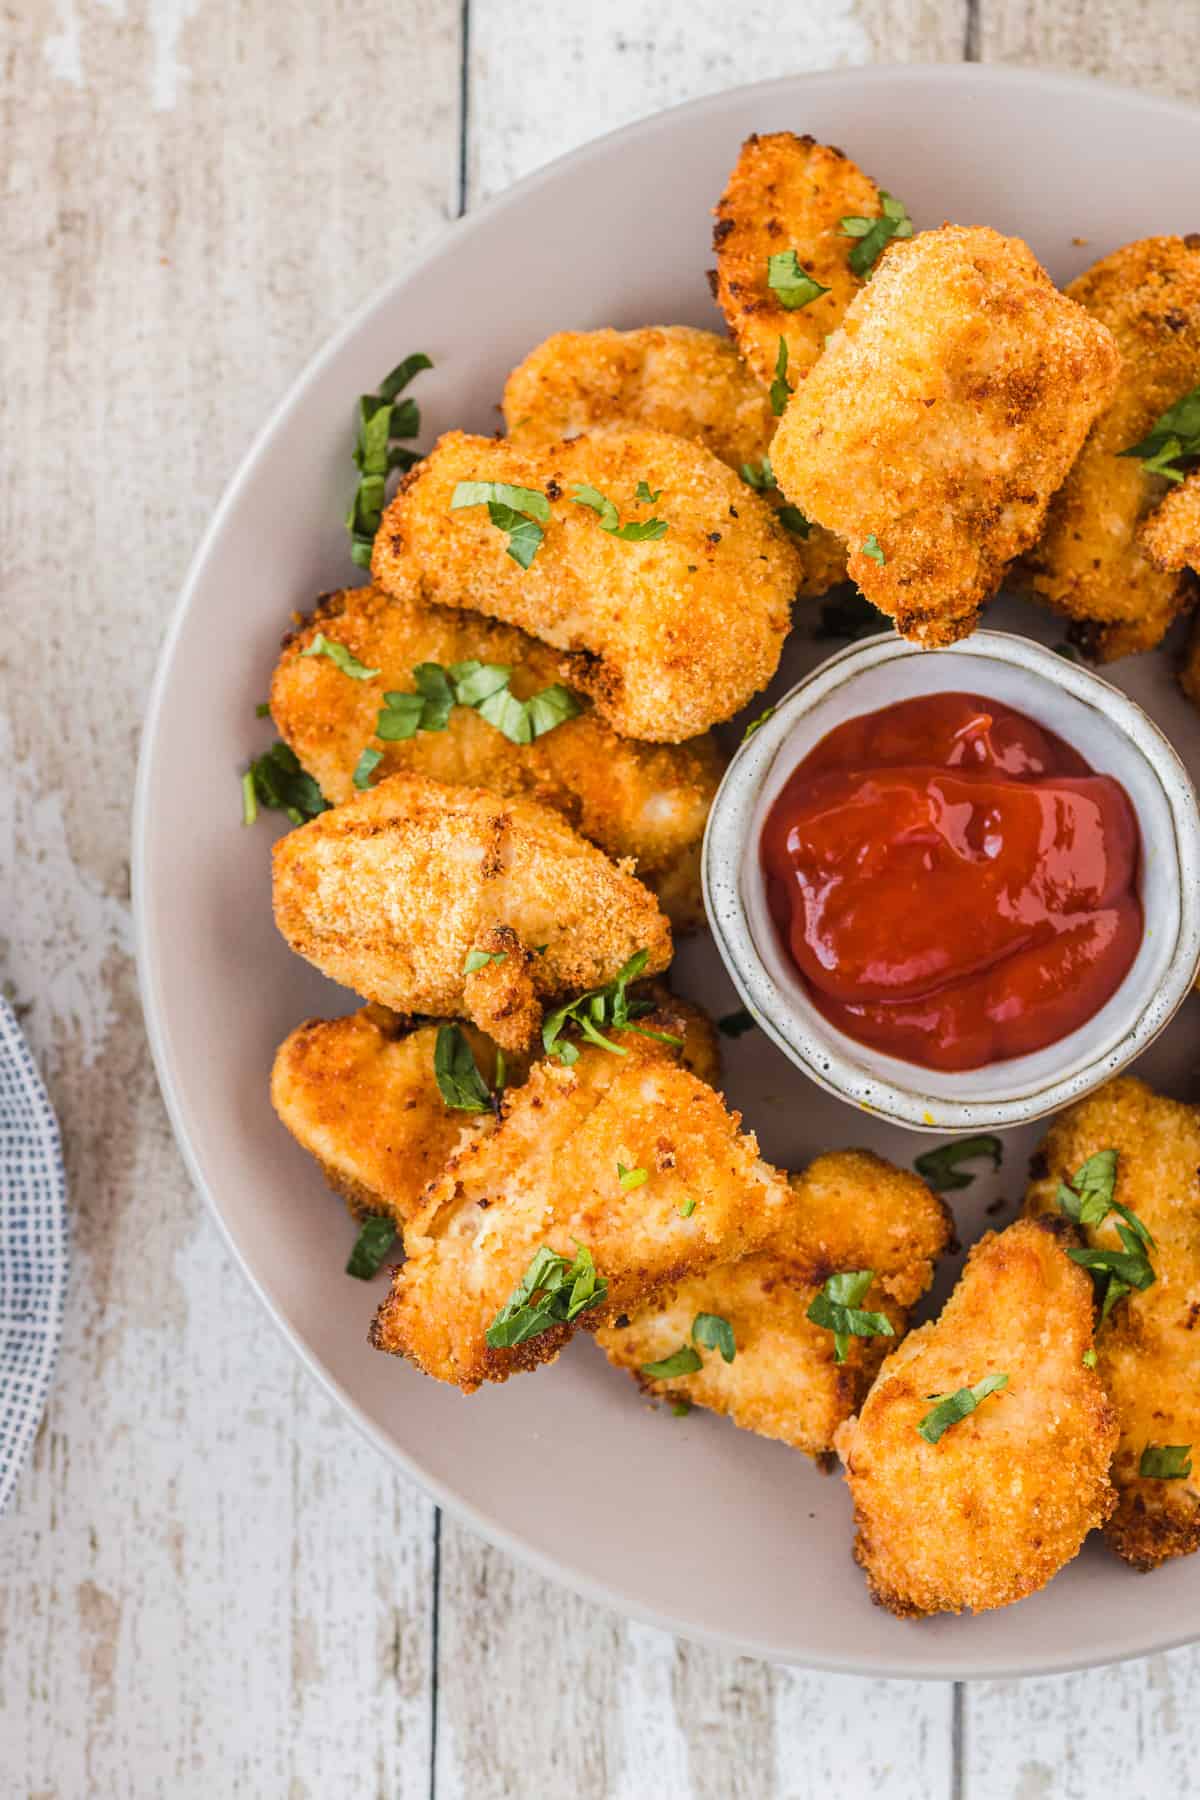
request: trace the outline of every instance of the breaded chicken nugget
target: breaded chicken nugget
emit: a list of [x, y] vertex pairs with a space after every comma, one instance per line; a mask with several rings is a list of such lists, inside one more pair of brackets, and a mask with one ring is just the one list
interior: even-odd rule
[[[1057, 1213], [1059, 1183], [1068, 1183], [1089, 1157], [1108, 1149], [1118, 1153], [1113, 1199], [1134, 1214], [1154, 1239], [1146, 1254], [1154, 1272], [1152, 1285], [1123, 1295], [1097, 1327], [1098, 1374], [1115, 1408], [1121, 1432], [1112, 1471], [1119, 1502], [1104, 1531], [1111, 1548], [1138, 1569], [1147, 1569], [1200, 1548], [1200, 1111], [1157, 1095], [1138, 1079], [1123, 1076], [1058, 1115], [1033, 1161], [1026, 1205], [1032, 1215]], [[1188, 1447], [1193, 1474], [1171, 1477], [1138, 1474], [1145, 1450], [1168, 1445]], [[1089, 1246], [1120, 1252], [1119, 1215], [1084, 1230]]]
[[937, 1322], [914, 1330], [884, 1363], [859, 1415], [842, 1426], [836, 1438], [853, 1496], [858, 1533], [855, 1553], [876, 1601], [899, 1616], [992, 1609], [1016, 1601], [1044, 1586], [1078, 1552], [1088, 1531], [1102, 1524], [1114, 1501], [1108, 1470], [1117, 1435], [1116, 1417], [1096, 1374], [1082, 1359], [1092, 1349], [1092, 1285], [1046, 1222], [1020, 1221], [1002, 1233], [990, 1233], [973, 1248], [961, 1279]]
[[[451, 432], [404, 479], [375, 539], [373, 574], [380, 587], [399, 598], [474, 609], [524, 629], [565, 653], [560, 662], [561, 678], [593, 699], [600, 716], [621, 734], [656, 742], [680, 742], [731, 716], [769, 680], [778, 662], [801, 572], [799, 556], [770, 506], [704, 448], [676, 436], [640, 429], [580, 438], [531, 455], [503, 442]], [[451, 506], [460, 483], [502, 483], [546, 496], [544, 534], [527, 568], [507, 553], [508, 528], [491, 523], [488, 505]], [[615, 508], [619, 526], [665, 521], [665, 536], [630, 542], [605, 527], [601, 512], [575, 498], [581, 488]], [[643, 482], [654, 500], [636, 498]]]
[[[885, 1354], [906, 1331], [908, 1310], [931, 1283], [934, 1261], [953, 1235], [949, 1212], [918, 1177], [864, 1151], [844, 1151], [821, 1156], [802, 1174], [789, 1176], [793, 1203], [780, 1219], [780, 1236], [767, 1250], [671, 1286], [622, 1324], [602, 1327], [595, 1336], [612, 1363], [630, 1372], [649, 1393], [699, 1405], [730, 1416], [737, 1425], [781, 1440], [818, 1458], [831, 1452], [836, 1428], [858, 1408]], [[857, 1305], [887, 1317], [895, 1336], [850, 1336], [844, 1362], [836, 1361], [834, 1333], [806, 1316], [827, 1278], [838, 1272], [870, 1270], [875, 1277]], [[699, 1314], [715, 1315], [729, 1323], [737, 1350], [732, 1361], [694, 1344], [693, 1325]], [[662, 1380], [645, 1375], [644, 1366], [669, 1358], [681, 1346], [691, 1346], [703, 1366]]]
[[1194, 602], [1197, 590], [1193, 576], [1156, 567], [1139, 539], [1138, 525], [1163, 497], [1169, 485], [1164, 477], [1146, 474], [1139, 460], [1120, 454], [1140, 442], [1167, 409], [1200, 381], [1200, 236], [1149, 238], [1123, 247], [1085, 271], [1065, 292], [1114, 334], [1122, 360], [1118, 386], [1049, 510], [1044, 533], [1026, 563], [1035, 593], [1051, 609], [1077, 622], [1073, 635], [1101, 662], [1155, 647], [1176, 615]]
[[[777, 423], [766, 388], [746, 366], [731, 341], [691, 327], [673, 326], [624, 331], [562, 332], [544, 341], [511, 374], [505, 389], [504, 408], [510, 440], [523, 450], [544, 451], [562, 439], [600, 431], [648, 427], [697, 441], [739, 474], [747, 467], [761, 476]], [[811, 524], [806, 537], [793, 533], [801, 567], [797, 593], [814, 598], [845, 578], [845, 546], [833, 535]], [[763, 493], [772, 502], [779, 490], [768, 486]]]
[[1159, 570], [1176, 574], [1186, 569], [1200, 573], [1200, 470], [1196, 470], [1180, 485], [1171, 488], [1160, 503], [1145, 519], [1138, 533], [1141, 550]]
[[828, 348], [789, 402], [773, 446], [772, 461], [779, 486], [808, 516], [837, 531], [850, 545], [849, 572], [871, 603], [894, 617], [902, 634], [933, 648], [969, 634], [1011, 560], [1035, 541], [1052, 494], [1063, 480], [1095, 416], [1113, 392], [1119, 358], [1109, 331], [1057, 291], [1025, 243], [990, 230], [946, 225], [890, 247]]
[[[812, 137], [783, 132], [747, 138], [716, 209], [713, 242], [717, 265], [715, 297], [743, 356], [764, 384], [773, 381], [781, 336], [787, 345], [789, 382], [793, 385], [820, 357], [826, 336], [834, 331], [866, 279], [853, 271], [848, 257], [856, 241], [841, 229], [844, 216], [875, 218], [882, 213], [881, 195], [874, 183], [839, 149], [817, 143]], [[768, 283], [769, 257], [794, 249], [800, 269], [829, 291], [789, 310]]]
[[[414, 669], [431, 661], [446, 667], [468, 661], [511, 667], [510, 691], [522, 701], [558, 682], [558, 655], [530, 636], [477, 615], [389, 597], [371, 586], [326, 595], [305, 624], [288, 638], [271, 684], [271, 708], [276, 727], [329, 800], [336, 804], [354, 797], [353, 773], [365, 745], [381, 750], [378, 779], [407, 768], [447, 783], [480, 786], [502, 796], [526, 795], [551, 806], [614, 859], [634, 858], [639, 876], [658, 894], [673, 923], [683, 929], [703, 922], [698, 858], [707, 814], [725, 763], [716, 741], [709, 733], [682, 745], [645, 745], [620, 737], [589, 708], [525, 745], [515, 742], [469, 707], [456, 706], [442, 729], [421, 729], [405, 740], [375, 740], [376, 727], [386, 692], [416, 692]], [[311, 653], [318, 633], [345, 647], [375, 677], [351, 680], [330, 657]]]
[[[785, 1179], [760, 1160], [757, 1146], [712, 1088], [681, 1067], [670, 1045], [629, 1031], [620, 1037], [623, 1056], [585, 1043], [570, 1068], [549, 1060], [535, 1064], [525, 1085], [506, 1097], [501, 1128], [455, 1155], [406, 1233], [407, 1258], [375, 1320], [371, 1339], [377, 1348], [409, 1357], [427, 1373], [468, 1391], [553, 1359], [576, 1328], [595, 1329], [646, 1302], [662, 1286], [752, 1251], [772, 1236], [791, 1196]], [[575, 1276], [547, 1308], [536, 1305], [545, 1283], [524, 1297], [528, 1309], [515, 1321], [516, 1293], [543, 1250], [581, 1271], [580, 1251], [587, 1253], [605, 1293], [572, 1315], [568, 1303]], [[679, 1020], [669, 1011], [638, 1020], [642, 1026], [679, 1034]], [[577, 1298], [588, 1298], [587, 1280]]]
[[[311, 1019], [298, 1026], [279, 1048], [272, 1069], [271, 1098], [279, 1118], [300, 1144], [316, 1158], [331, 1188], [343, 1196], [355, 1218], [385, 1212], [401, 1230], [417, 1206], [425, 1187], [464, 1139], [493, 1126], [493, 1112], [473, 1113], [447, 1106], [433, 1071], [438, 1024], [418, 1024], [381, 1006], [369, 1005], [353, 1014], [330, 1020]], [[492, 1087], [496, 1070], [495, 1045], [471, 1026], [461, 1027], [483, 1079]], [[528, 1065], [518, 1057], [509, 1063], [506, 1080], [513, 1086], [523, 1079]]]
[[448, 786], [414, 774], [399, 774], [279, 839], [274, 850], [275, 921], [292, 948], [336, 981], [399, 1012], [470, 1018], [508, 1051], [524, 1049], [540, 1025], [543, 998], [604, 984], [640, 949], [648, 951], [647, 973], [658, 972], [671, 960], [670, 928], [647, 889], [628, 871], [581, 838], [555, 811], [527, 799], [502, 800], [482, 789]]

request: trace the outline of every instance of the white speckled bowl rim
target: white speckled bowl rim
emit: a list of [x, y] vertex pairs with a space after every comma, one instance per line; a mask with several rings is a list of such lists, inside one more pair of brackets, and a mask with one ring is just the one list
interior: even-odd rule
[[[1200, 964], [1200, 907], [1184, 905], [1185, 896], [1200, 894], [1200, 814], [1192, 782], [1170, 742], [1139, 706], [1092, 671], [1018, 635], [983, 630], [941, 651], [926, 651], [889, 633], [850, 645], [792, 688], [731, 761], [710, 815], [703, 850], [703, 884], [710, 925], [731, 978], [757, 1023], [811, 1079], [847, 1101], [918, 1132], [975, 1131], [1027, 1122], [1066, 1105], [1118, 1073], [1160, 1033], [1191, 990]], [[860, 1045], [824, 1020], [779, 950], [766, 908], [757, 846], [766, 813], [803, 752], [795, 747], [798, 724], [810, 721], [805, 750], [841, 721], [874, 709], [879, 700], [860, 701], [865, 676], [901, 664], [917, 672], [920, 692], [964, 690], [1008, 701], [1082, 749], [1062, 715], [1064, 695], [1087, 708], [1102, 736], [1111, 736], [1115, 755], [1094, 766], [1131, 780], [1129, 757], [1138, 758], [1160, 794], [1168, 833], [1143, 831], [1143, 884], [1148, 857], [1154, 859], [1154, 892], [1142, 891], [1149, 931], [1133, 967], [1106, 1008], [1045, 1052], [993, 1065], [986, 1085], [1002, 1081], [1004, 1098], [987, 1093], [980, 1071], [942, 1075]], [[994, 692], [980, 666], [1020, 671], [1029, 699]]]

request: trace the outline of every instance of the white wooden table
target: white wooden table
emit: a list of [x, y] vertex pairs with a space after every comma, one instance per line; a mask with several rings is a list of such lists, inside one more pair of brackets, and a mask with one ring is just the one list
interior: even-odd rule
[[1051, 63], [1200, 99], [1195, 0], [604, 0], [37, 0], [9, 11], [0, 63], [3, 287], [0, 672], [0, 977], [21, 1004], [65, 1125], [75, 1210], [71, 1315], [55, 1392], [33, 1462], [0, 1529], [0, 1794], [5, 1798], [414, 1796], [578, 1796], [580, 1800], [800, 1800], [832, 1792], [881, 1800], [1022, 1799], [1200, 1792], [1200, 1650], [1066, 1679], [972, 1687], [835, 1679], [733, 1659], [622, 1621], [537, 1578], [443, 1516], [357, 1436], [297, 1365], [234, 1268], [184, 1174], [150, 1070], [130, 961], [128, 817], [139, 721], [162, 629], [199, 532], [258, 421], [329, 332], [450, 217], [579, 141], [675, 101], [744, 80], [850, 62], [976, 58]]

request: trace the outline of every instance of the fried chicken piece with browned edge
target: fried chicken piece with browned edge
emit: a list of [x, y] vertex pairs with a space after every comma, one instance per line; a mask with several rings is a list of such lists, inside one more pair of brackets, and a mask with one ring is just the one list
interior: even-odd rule
[[1102, 1524], [1115, 1501], [1108, 1469], [1117, 1438], [1116, 1416], [1096, 1372], [1083, 1360], [1093, 1349], [1092, 1283], [1066, 1253], [1063, 1237], [1047, 1222], [1024, 1220], [977, 1243], [940, 1318], [912, 1332], [884, 1363], [860, 1411], [836, 1435], [853, 1498], [858, 1532], [855, 1551], [876, 1602], [901, 1617], [998, 1608], [1039, 1590], [1077, 1554], [1088, 1532]]
[[1139, 540], [1142, 551], [1159, 570], [1176, 575], [1188, 569], [1194, 574], [1200, 572], [1200, 469], [1196, 469], [1179, 485], [1171, 488], [1156, 508], [1148, 514], [1139, 529]]
[[275, 922], [292, 948], [334, 980], [398, 1012], [471, 1019], [506, 1050], [524, 1050], [538, 1030], [546, 998], [604, 985], [639, 951], [647, 951], [646, 974], [660, 972], [671, 959], [670, 927], [653, 898], [627, 867], [613, 862], [566, 824], [558, 813], [529, 799], [502, 800], [481, 788], [451, 787], [416, 774], [398, 774], [281, 838], [273, 849]]
[[1064, 479], [1093, 421], [1113, 393], [1119, 358], [1110, 332], [1057, 290], [1026, 244], [983, 227], [945, 226], [890, 245], [827, 348], [787, 404], [771, 454], [781, 490], [808, 515], [846, 539], [849, 573], [873, 605], [894, 618], [901, 634], [932, 648], [969, 635], [1011, 561], [1036, 541], [1052, 495]]
[[[611, 1362], [630, 1373], [649, 1394], [695, 1404], [729, 1416], [736, 1425], [782, 1441], [818, 1459], [831, 1453], [836, 1428], [859, 1407], [883, 1358], [907, 1328], [908, 1312], [932, 1281], [935, 1261], [952, 1239], [952, 1223], [947, 1209], [918, 1177], [862, 1150], [821, 1155], [802, 1173], [789, 1176], [793, 1201], [781, 1219], [779, 1236], [768, 1249], [667, 1288], [624, 1322], [602, 1327], [595, 1336]], [[834, 1332], [808, 1319], [809, 1308], [831, 1274], [870, 1270], [874, 1279], [856, 1304], [889, 1320], [894, 1336], [849, 1336], [843, 1362], [836, 1361]], [[714, 1315], [728, 1323], [735, 1346], [733, 1361], [695, 1343], [692, 1326], [700, 1314]], [[690, 1372], [658, 1379], [645, 1374], [645, 1365], [664, 1361], [682, 1346], [691, 1347], [702, 1366]]]
[[[1200, 1110], [1156, 1094], [1139, 1079], [1122, 1076], [1072, 1106], [1055, 1119], [1033, 1161], [1025, 1207], [1032, 1216], [1057, 1214], [1060, 1183], [1068, 1184], [1087, 1159], [1107, 1149], [1118, 1154], [1112, 1199], [1132, 1212], [1154, 1241], [1145, 1252], [1154, 1273], [1151, 1285], [1124, 1293], [1096, 1328], [1097, 1371], [1116, 1410], [1121, 1432], [1112, 1471], [1119, 1501], [1104, 1530], [1109, 1546], [1136, 1568], [1145, 1570], [1200, 1548]], [[1185, 1448], [1192, 1473], [1167, 1477], [1139, 1474], [1144, 1451], [1168, 1445]], [[1120, 1215], [1112, 1212], [1102, 1223], [1084, 1230], [1089, 1247], [1121, 1252]]]

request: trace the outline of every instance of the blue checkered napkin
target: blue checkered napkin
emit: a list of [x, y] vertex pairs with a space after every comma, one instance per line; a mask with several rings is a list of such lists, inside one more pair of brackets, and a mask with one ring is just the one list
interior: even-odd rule
[[46, 1402], [61, 1334], [68, 1263], [66, 1188], [58, 1126], [45, 1090], [10, 1006], [0, 997], [0, 1514], [4, 1512], [31, 1446]]

